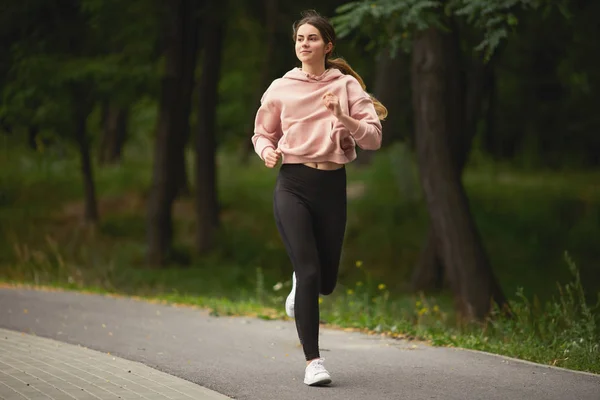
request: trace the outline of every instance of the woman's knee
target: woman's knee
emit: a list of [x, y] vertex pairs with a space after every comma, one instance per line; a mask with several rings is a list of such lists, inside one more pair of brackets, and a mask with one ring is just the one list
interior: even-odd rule
[[300, 286], [310, 286], [308, 287], [316, 286], [318, 287], [320, 283], [320, 276], [316, 268], [308, 268], [304, 271], [300, 272], [296, 272], [297, 285]]

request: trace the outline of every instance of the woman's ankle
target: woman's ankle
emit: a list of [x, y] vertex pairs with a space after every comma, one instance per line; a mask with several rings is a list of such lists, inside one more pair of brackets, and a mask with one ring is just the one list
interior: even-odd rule
[[307, 367], [309, 364], [315, 360], [321, 359], [319, 358], [321, 357], [317, 357], [306, 361], [306, 362]]

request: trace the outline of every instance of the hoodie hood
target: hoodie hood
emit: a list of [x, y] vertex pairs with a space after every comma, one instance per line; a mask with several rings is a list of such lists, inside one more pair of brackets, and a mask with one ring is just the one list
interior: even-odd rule
[[310, 82], [328, 82], [337, 79], [344, 75], [339, 69], [335, 68], [331, 68], [327, 69], [320, 75], [315, 75], [305, 72], [300, 68], [296, 67], [285, 74], [282, 78]]

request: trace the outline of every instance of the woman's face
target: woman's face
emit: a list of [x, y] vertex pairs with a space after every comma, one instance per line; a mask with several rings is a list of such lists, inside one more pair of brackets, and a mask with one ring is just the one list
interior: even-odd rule
[[324, 63], [325, 55], [331, 51], [332, 45], [331, 43], [325, 43], [318, 29], [310, 24], [303, 24], [297, 29], [295, 49], [298, 59], [304, 64], [311, 64], [315, 65], [320, 63]]

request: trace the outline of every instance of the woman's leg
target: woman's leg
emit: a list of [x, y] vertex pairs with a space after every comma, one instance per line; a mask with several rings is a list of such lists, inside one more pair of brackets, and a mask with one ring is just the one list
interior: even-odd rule
[[295, 303], [295, 320], [299, 337], [302, 344], [306, 360], [311, 360], [320, 357], [318, 344], [319, 322], [319, 309], [318, 300], [320, 285], [320, 261], [314, 234], [312, 215], [308, 207], [299, 195], [285, 188], [285, 184], [278, 182], [274, 195], [274, 214], [278, 229], [294, 268], [297, 280]]
[[323, 295], [330, 295], [336, 287], [340, 261], [346, 228], [347, 214], [346, 177], [345, 170], [339, 171], [335, 171], [336, 175], [332, 176], [327, 188], [320, 192], [326, 195], [320, 198], [315, 209], [314, 230], [320, 262], [320, 268], [321, 280], [320, 293]]
[[346, 204], [345, 198], [332, 206], [322, 208], [315, 219], [315, 234], [320, 263], [320, 293], [323, 295], [328, 295], [332, 293], [336, 287], [340, 261], [344, 238], [346, 225]]

